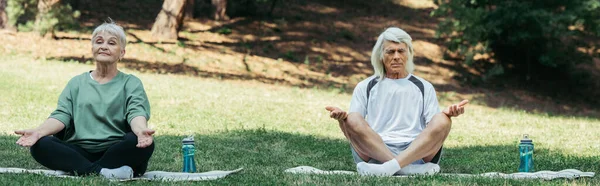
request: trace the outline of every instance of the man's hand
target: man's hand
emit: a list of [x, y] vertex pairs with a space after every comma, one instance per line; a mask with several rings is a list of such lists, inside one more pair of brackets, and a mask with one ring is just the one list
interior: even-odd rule
[[337, 120], [345, 120], [347, 117], [348, 116], [346, 112], [337, 107], [329, 106], [328, 107], [327, 105], [326, 110], [330, 112], [330, 117]]
[[136, 134], [138, 139], [138, 144], [135, 146], [139, 148], [144, 148], [150, 146], [153, 142], [153, 136], [152, 136], [155, 132], [154, 130], [150, 129], [145, 129], [141, 131], [140, 134]]
[[454, 104], [443, 110], [442, 112], [448, 116], [449, 117], [456, 117], [464, 113], [464, 108], [468, 103], [470, 101], [466, 100], [464, 100], [457, 104]]
[[17, 144], [24, 147], [30, 147], [36, 143], [42, 136], [37, 130], [33, 129], [30, 129], [26, 130], [18, 130], [14, 133], [22, 136], [17, 140], [16, 144]]

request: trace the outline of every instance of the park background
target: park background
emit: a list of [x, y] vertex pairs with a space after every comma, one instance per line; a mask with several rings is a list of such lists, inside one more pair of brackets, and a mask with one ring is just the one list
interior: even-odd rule
[[[90, 35], [94, 28], [110, 17], [125, 28], [128, 43], [124, 60], [119, 63], [120, 70], [136, 75], [143, 81], [152, 106], [151, 127], [156, 130], [156, 149], [148, 170], [180, 171], [182, 163], [180, 148], [183, 137], [195, 134], [197, 147], [196, 160], [200, 171], [245, 169], [240, 173], [218, 180], [187, 184], [310, 185], [385, 185], [389, 184], [516, 185], [595, 185], [600, 184], [600, 178], [549, 181], [443, 177], [385, 178], [351, 176], [295, 175], [283, 173], [284, 169], [305, 165], [330, 170], [355, 170], [349, 148], [335, 121], [329, 118], [324, 106], [333, 105], [347, 109], [354, 86], [373, 73], [370, 63], [370, 53], [378, 35], [389, 26], [401, 27], [412, 36], [415, 50], [415, 74], [431, 82], [436, 89], [441, 107], [466, 99], [471, 101], [465, 114], [454, 120], [452, 131], [445, 144], [441, 173], [517, 172], [518, 162], [517, 144], [522, 134], [529, 134], [535, 145], [535, 170], [577, 169], [594, 172], [600, 170], [599, 102], [600, 89], [600, 2], [596, 0], [559, 1], [555, 0], [508, 1], [450, 0], [437, 1], [421, 0], [333, 0], [329, 1], [307, 0], [171, 0], [122, 1], [62, 0], [0, 0], [0, 138], [0, 167], [43, 168], [30, 157], [28, 150], [17, 146], [13, 130], [36, 127], [55, 109], [58, 96], [71, 77], [95, 68], [92, 57]], [[0, 182], [21, 185], [49, 184], [53, 185], [114, 184], [97, 177], [69, 180], [32, 175], [5, 175], [0, 175]], [[130, 184], [165, 184], [157, 182], [131, 182]], [[226, 7], [225, 14], [219, 14], [218, 7]]]

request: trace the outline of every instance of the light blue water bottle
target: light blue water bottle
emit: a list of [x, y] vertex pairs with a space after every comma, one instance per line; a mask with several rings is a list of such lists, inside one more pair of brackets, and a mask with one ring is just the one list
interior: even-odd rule
[[533, 172], [534, 170], [533, 156], [534, 146], [531, 139], [529, 139], [528, 135], [524, 134], [522, 139], [520, 141], [519, 147], [520, 161], [520, 165], [518, 169], [519, 172]]
[[195, 150], [194, 140], [193, 136], [189, 136], [189, 137], [183, 139], [182, 142], [183, 163], [183, 168], [182, 172], [188, 172], [193, 173], [191, 172], [196, 172], [196, 167], [194, 158]]

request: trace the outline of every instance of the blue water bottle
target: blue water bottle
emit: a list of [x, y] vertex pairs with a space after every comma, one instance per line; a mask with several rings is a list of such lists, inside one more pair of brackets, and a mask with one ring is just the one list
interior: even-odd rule
[[523, 134], [523, 139], [520, 140], [519, 148], [520, 160], [520, 164], [518, 170], [520, 172], [533, 172], [534, 170], [533, 156], [534, 146], [531, 139], [529, 139], [527, 134]]
[[193, 136], [189, 136], [189, 137], [183, 139], [182, 142], [183, 163], [183, 168], [182, 172], [190, 172], [188, 173], [196, 172], [196, 167], [194, 157], [195, 151], [194, 140]]

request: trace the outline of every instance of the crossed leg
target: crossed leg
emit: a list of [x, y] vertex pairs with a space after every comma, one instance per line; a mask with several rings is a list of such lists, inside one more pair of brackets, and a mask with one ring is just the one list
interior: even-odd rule
[[[359, 156], [363, 161], [368, 161], [372, 158], [381, 162], [388, 162], [394, 158], [401, 168], [417, 160], [422, 159], [426, 162], [431, 162], [443, 144], [450, 131], [452, 122], [445, 114], [441, 113], [436, 114], [425, 129], [413, 141], [408, 148], [395, 157], [386, 146], [380, 136], [372, 130], [364, 118], [359, 113], [350, 113], [345, 121], [340, 123], [340, 128]], [[400, 169], [396, 170], [392, 170], [386, 171], [386, 175], [391, 175]]]
[[47, 168], [54, 170], [60, 170], [77, 174], [78, 175], [85, 175], [101, 173], [102, 168], [114, 169], [126, 165], [131, 167], [135, 176], [140, 176], [144, 174], [146, 170], [148, 162], [154, 150], [154, 144], [145, 148], [136, 148], [137, 138], [134, 133], [127, 133], [122, 140], [109, 148], [106, 152], [90, 153], [75, 145], [66, 143], [53, 136], [46, 136], [41, 138], [30, 149], [32, 155], [35, 160]]

